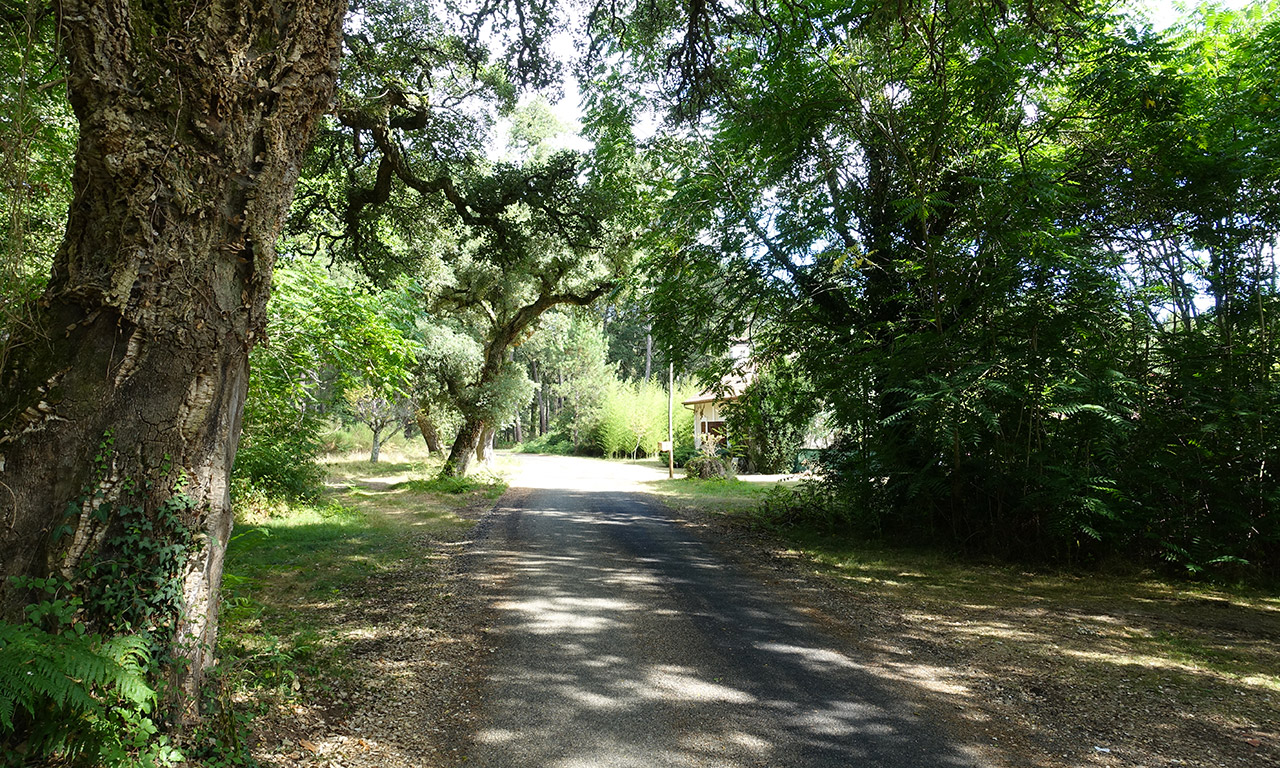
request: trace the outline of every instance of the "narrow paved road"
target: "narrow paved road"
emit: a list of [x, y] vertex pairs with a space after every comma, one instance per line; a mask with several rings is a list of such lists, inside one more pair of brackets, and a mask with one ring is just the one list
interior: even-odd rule
[[654, 476], [648, 469], [581, 459], [522, 456], [522, 470], [501, 502], [478, 567], [507, 575], [495, 602], [497, 642], [479, 730], [468, 763], [495, 768], [628, 768], [781, 766], [915, 768], [978, 765], [963, 749], [948, 743], [939, 731], [806, 620], [749, 575], [725, 563], [698, 540], [665, 518], [659, 503], [638, 492], [636, 482]]

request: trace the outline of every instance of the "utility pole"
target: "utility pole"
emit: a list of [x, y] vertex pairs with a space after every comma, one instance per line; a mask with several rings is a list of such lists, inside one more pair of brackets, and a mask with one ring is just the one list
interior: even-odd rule
[[673, 362], [669, 361], [669, 403], [668, 412], [669, 446], [668, 454], [669, 462], [669, 479], [674, 477], [674, 445], [673, 422], [674, 388], [674, 367]]

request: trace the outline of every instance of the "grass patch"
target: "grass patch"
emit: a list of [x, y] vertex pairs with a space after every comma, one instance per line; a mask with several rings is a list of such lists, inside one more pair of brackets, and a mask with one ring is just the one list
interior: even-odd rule
[[226, 558], [220, 640], [221, 675], [237, 699], [257, 701], [260, 707], [287, 706], [299, 700], [324, 696], [354, 671], [346, 661], [361, 639], [387, 630], [369, 617], [372, 595], [384, 595], [409, 580], [430, 582], [434, 572], [434, 547], [465, 538], [479, 513], [507, 487], [495, 476], [451, 482], [433, 480], [441, 461], [408, 449], [393, 452], [376, 465], [357, 455], [329, 457], [323, 464], [328, 476], [325, 493], [315, 502], [282, 502], [258, 498], [238, 502], [236, 527]]
[[669, 504], [678, 507], [694, 507], [710, 513], [727, 514], [754, 510], [765, 496], [779, 486], [792, 486], [794, 481], [764, 483], [736, 478], [729, 479], [725, 478], [706, 479], [686, 477], [646, 482], [646, 490], [665, 499]]
[[411, 539], [387, 517], [360, 508], [350, 494], [338, 494], [319, 504], [293, 504], [264, 513], [251, 511], [242, 517], [242, 526], [229, 545], [224, 580], [220, 655], [235, 687], [289, 698], [301, 687], [302, 677], [315, 681], [323, 690], [344, 675], [342, 663], [347, 651], [339, 634], [340, 617], [359, 596], [359, 587], [378, 576], [395, 570], [398, 562], [412, 553]]
[[427, 479], [413, 479], [394, 484], [391, 489], [405, 489], [416, 492], [454, 495], [467, 493], [478, 492], [486, 499], [497, 499], [508, 487], [505, 482], [497, 479], [462, 477], [443, 477], [435, 476]]

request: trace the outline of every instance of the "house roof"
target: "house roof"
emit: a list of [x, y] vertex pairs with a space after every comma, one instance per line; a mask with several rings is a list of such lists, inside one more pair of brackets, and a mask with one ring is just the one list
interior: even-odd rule
[[743, 377], [726, 377], [719, 386], [706, 389], [693, 397], [683, 401], [682, 405], [686, 406], [712, 402], [736, 400], [741, 396], [748, 383], [747, 379]]

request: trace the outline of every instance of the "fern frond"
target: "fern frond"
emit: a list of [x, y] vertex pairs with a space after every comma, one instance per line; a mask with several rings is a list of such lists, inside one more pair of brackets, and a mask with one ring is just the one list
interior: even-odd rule
[[98, 635], [51, 634], [33, 625], [0, 622], [0, 725], [12, 729], [15, 711], [24, 710], [31, 716], [48, 705], [64, 713], [69, 731], [75, 730], [81, 722], [99, 722], [104, 716], [104, 700], [121, 700], [148, 712], [156, 693], [146, 682], [145, 671], [149, 661], [145, 639], [138, 637], [118, 637], [104, 642]]

